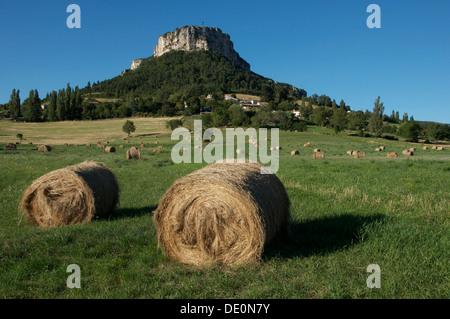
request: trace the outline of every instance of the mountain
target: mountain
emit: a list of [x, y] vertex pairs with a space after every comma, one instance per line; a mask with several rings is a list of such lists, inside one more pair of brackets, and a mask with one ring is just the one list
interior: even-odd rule
[[[175, 93], [184, 98], [217, 92], [261, 95], [263, 89], [269, 87], [274, 92], [285, 91], [285, 95], [295, 98], [306, 96], [306, 91], [285, 83], [279, 83], [250, 71], [250, 64], [240, 57], [234, 49], [229, 35], [224, 33], [218, 28], [187, 26], [160, 36], [154, 50], [153, 56], [145, 59], [133, 59], [130, 70], [125, 70], [117, 77], [93, 85], [89, 93], [96, 93], [96, 97], [110, 97], [123, 98], [132, 90], [135, 97], [143, 97], [155, 99], [161, 101], [166, 100]], [[83, 93], [88, 93], [84, 88]]]

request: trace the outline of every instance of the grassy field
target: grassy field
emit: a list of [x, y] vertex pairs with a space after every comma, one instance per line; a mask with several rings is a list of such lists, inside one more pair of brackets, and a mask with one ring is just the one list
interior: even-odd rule
[[[173, 164], [169, 153], [174, 144], [161, 119], [132, 119], [138, 128], [127, 147], [145, 143], [141, 160], [129, 161], [125, 159], [126, 148], [120, 149], [123, 120], [30, 124], [16, 124], [0, 121], [0, 143], [15, 141], [16, 132], [22, 132], [27, 140], [15, 150], [7, 150], [0, 144], [0, 298], [449, 298], [449, 269], [450, 151], [418, 150], [412, 158], [401, 156], [402, 149], [418, 146], [407, 143], [368, 138], [351, 137], [344, 134], [335, 135], [327, 129], [312, 128], [306, 133], [280, 132], [280, 167], [277, 174], [285, 185], [292, 204], [292, 220], [288, 235], [279, 238], [266, 248], [261, 264], [231, 268], [217, 267], [201, 270], [171, 262], [157, 246], [151, 215], [163, 194], [175, 180], [206, 164]], [[108, 165], [116, 175], [120, 186], [120, 206], [112, 218], [81, 225], [44, 229], [29, 225], [25, 219], [21, 219], [18, 208], [23, 193], [33, 180], [46, 173], [85, 160], [101, 161]], [[71, 263], [81, 266], [81, 289], [66, 288], [67, 268]], [[379, 264], [381, 271], [381, 288], [367, 289], [366, 280], [371, 275], [365, 271], [369, 264]], [[117, 153], [104, 153], [94, 147], [60, 145], [66, 143], [98, 142], [104, 140], [117, 147]], [[29, 141], [56, 145], [51, 153], [39, 153]], [[356, 159], [345, 154], [347, 150], [366, 151], [366, 159]], [[325, 151], [325, 160], [312, 160], [312, 154], [315, 147]], [[163, 146], [163, 153], [154, 153], [155, 141]], [[396, 151], [400, 158], [386, 158], [387, 151]], [[375, 152], [379, 145], [386, 145], [386, 151]], [[292, 149], [300, 150], [300, 155], [290, 156]], [[313, 147], [304, 149], [303, 144], [312, 141]]]

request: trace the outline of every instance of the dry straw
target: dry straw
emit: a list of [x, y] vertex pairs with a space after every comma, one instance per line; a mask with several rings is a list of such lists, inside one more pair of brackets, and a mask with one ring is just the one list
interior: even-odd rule
[[313, 159], [324, 159], [324, 152], [314, 152], [313, 155]]
[[387, 157], [392, 158], [397, 158], [398, 156], [399, 155], [395, 152], [388, 152], [387, 155]]
[[141, 157], [140, 149], [135, 147], [131, 147], [128, 151], [127, 149], [126, 156], [127, 160], [134, 159], [140, 159]]
[[48, 152], [52, 151], [52, 147], [48, 145], [39, 145], [37, 149], [38, 151], [43, 152]]
[[365, 159], [365, 152], [358, 152], [354, 155], [356, 159]]
[[24, 193], [21, 204], [23, 210], [27, 215], [31, 222], [43, 227], [47, 227], [88, 222], [97, 217], [107, 216], [112, 213], [119, 199], [119, 190], [117, 182], [114, 175], [106, 165], [99, 163], [88, 161], [82, 163], [53, 171], [42, 176], [35, 180]]
[[108, 146], [104, 148], [104, 152], [109, 153], [116, 152], [116, 151], [115, 147], [111, 146]]
[[216, 264], [232, 265], [253, 263], [261, 260], [264, 246], [274, 238], [277, 233], [286, 229], [290, 218], [290, 201], [282, 183], [275, 174], [261, 174], [261, 165], [248, 163], [215, 163], [185, 176], [179, 179], [169, 188], [160, 201], [157, 209], [154, 213], [153, 218], [157, 231], [158, 243], [169, 257], [184, 264], [189, 264], [201, 267]]

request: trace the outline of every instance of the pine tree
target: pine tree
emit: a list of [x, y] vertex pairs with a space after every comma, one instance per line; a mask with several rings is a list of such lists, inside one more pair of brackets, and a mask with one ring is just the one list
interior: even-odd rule
[[61, 91], [60, 89], [57, 96], [56, 111], [57, 118], [59, 121], [63, 121], [66, 120], [66, 112], [65, 95], [65, 91], [63, 88]]
[[20, 90], [13, 89], [12, 92], [9, 103], [8, 102], [9, 106], [10, 116], [12, 119], [16, 119], [20, 117], [21, 115], [21, 111], [20, 94]]
[[57, 93], [56, 91], [52, 91], [50, 95], [48, 100], [47, 117], [48, 121], [55, 121], [58, 119], [57, 116], [56, 110], [57, 104]]

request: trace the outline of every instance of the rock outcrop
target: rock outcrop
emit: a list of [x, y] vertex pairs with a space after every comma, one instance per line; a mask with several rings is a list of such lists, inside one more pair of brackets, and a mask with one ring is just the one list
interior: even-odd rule
[[230, 39], [229, 35], [224, 33], [218, 28], [194, 26], [186, 26], [180, 29], [177, 28], [174, 32], [169, 32], [159, 37], [158, 43], [154, 49], [154, 56], [158, 57], [171, 50], [192, 51], [206, 50], [219, 52], [232, 62], [243, 69], [250, 70], [250, 65], [240, 57], [233, 47], [233, 43]]
[[130, 69], [133, 70], [135, 69], [142, 63], [143, 59], [136, 59], [132, 60], [132, 63]]

